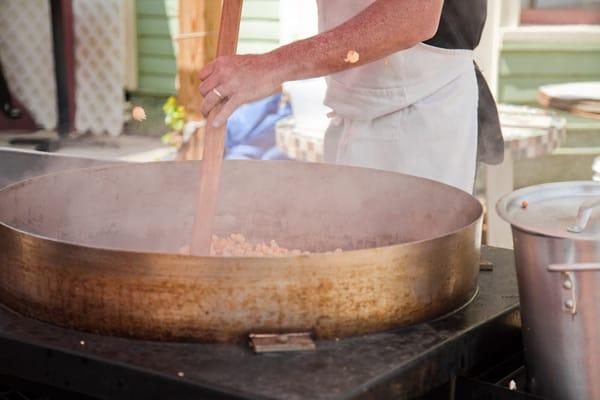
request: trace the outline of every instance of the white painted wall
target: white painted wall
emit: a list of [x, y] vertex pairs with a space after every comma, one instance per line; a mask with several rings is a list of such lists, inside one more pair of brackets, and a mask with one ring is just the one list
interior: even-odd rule
[[493, 94], [496, 95], [498, 84], [498, 68], [501, 40], [501, 24], [502, 2], [507, 0], [488, 0], [488, 7], [487, 18], [482, 37], [479, 45], [475, 50], [475, 59], [488, 83]]
[[315, 35], [318, 31], [318, 26], [317, 5], [316, 0], [280, 0], [280, 34], [281, 44], [285, 44], [308, 37]]
[[[536, 6], [539, 8], [567, 7], [583, 7], [581, 6], [590, 7], [596, 6], [600, 7], [600, 0], [536, 0]], [[530, 2], [527, 0], [522, 0], [523, 6], [527, 6]]]

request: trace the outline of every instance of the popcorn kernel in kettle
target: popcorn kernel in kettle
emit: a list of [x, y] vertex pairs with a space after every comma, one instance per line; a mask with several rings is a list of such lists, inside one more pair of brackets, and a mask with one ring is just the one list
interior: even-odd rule
[[[247, 257], [278, 256], [290, 256], [309, 255], [311, 252], [298, 249], [290, 249], [280, 246], [274, 239], [268, 242], [261, 242], [254, 244], [250, 242], [241, 234], [232, 234], [225, 237], [220, 237], [216, 235], [212, 235], [210, 254], [212, 256]], [[190, 245], [185, 245], [180, 248], [178, 253], [182, 255], [189, 255]], [[334, 250], [325, 252], [325, 254], [339, 254], [344, 251], [340, 248]]]

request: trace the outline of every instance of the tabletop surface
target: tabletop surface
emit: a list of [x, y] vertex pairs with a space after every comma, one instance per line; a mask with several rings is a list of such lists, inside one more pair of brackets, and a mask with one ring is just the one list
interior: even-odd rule
[[600, 82], [576, 82], [543, 86], [538, 89], [538, 101], [540, 105], [547, 108], [565, 111], [578, 116], [597, 120], [600, 119]]
[[600, 102], [600, 82], [576, 82], [572, 83], [565, 83], [561, 84], [547, 85], [540, 87], [539, 91], [547, 96], [558, 99], [576, 101], [586, 100]]

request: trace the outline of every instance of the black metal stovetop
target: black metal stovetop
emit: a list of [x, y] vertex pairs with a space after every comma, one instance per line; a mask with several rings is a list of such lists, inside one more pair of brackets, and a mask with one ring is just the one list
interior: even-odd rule
[[456, 377], [455, 385], [454, 398], [462, 400], [545, 400], [545, 399], [530, 392], [527, 370], [524, 364], [524, 354], [521, 352], [507, 357], [496, 364], [481, 371], [471, 371], [469, 375]]
[[[493, 271], [481, 272], [480, 294], [468, 307], [444, 319], [410, 327], [397, 331], [333, 341], [317, 341], [317, 350], [313, 352], [260, 355], [253, 354], [246, 346], [148, 342], [101, 336], [63, 329], [18, 315], [0, 307], [0, 400], [43, 399], [47, 400], [81, 398], [83, 394], [98, 399], [191, 399], [214, 398], [275, 399], [308, 399], [413, 398], [452, 381], [457, 391], [465, 389], [466, 378], [452, 379], [455, 375], [464, 375], [474, 370], [483, 370], [521, 349], [517, 286], [512, 251], [485, 247], [483, 256], [494, 263]], [[0, 148], [0, 187], [20, 179], [54, 171], [103, 164], [107, 161], [68, 157]], [[467, 390], [475, 391], [477, 385], [467, 386]]]
[[413, 398], [449, 381], [453, 376], [502, 358], [521, 349], [517, 288], [512, 251], [493, 248], [483, 248], [483, 257], [494, 262], [493, 271], [480, 272], [480, 294], [468, 307], [448, 317], [395, 331], [339, 340], [317, 341], [317, 349], [313, 352], [256, 355], [245, 345], [162, 343], [101, 336], [63, 329], [18, 315], [0, 307], [0, 375], [16, 378], [103, 399], [187, 399], [218, 398], [271, 399], [310, 399]]

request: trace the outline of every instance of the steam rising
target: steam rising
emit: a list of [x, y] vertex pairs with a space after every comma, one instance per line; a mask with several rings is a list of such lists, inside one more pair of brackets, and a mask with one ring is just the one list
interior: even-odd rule
[[4, 149], [0, 148], [0, 189], [15, 182], [33, 177], [65, 170], [82, 168], [117, 163], [117, 161], [107, 161], [81, 158], [69, 156], [12, 149]]
[[[421, 179], [398, 174], [358, 168], [288, 162], [225, 161], [213, 234], [223, 237], [233, 234], [243, 234], [251, 244], [276, 240], [281, 247], [313, 252], [367, 248], [433, 238], [461, 228], [475, 221], [480, 211], [477, 201], [459, 190]], [[199, 168], [197, 162], [164, 162], [144, 164], [130, 164], [97, 169], [77, 170], [46, 177], [0, 192], [0, 220], [25, 231], [68, 242], [97, 247], [147, 252], [176, 253], [190, 241]], [[54, 165], [45, 171], [59, 169]]]

